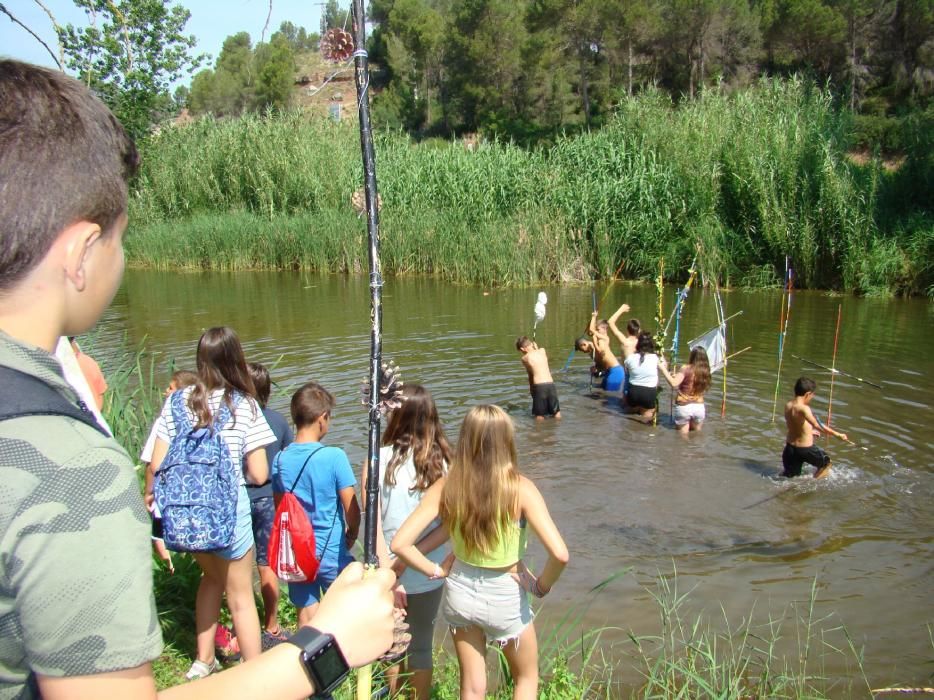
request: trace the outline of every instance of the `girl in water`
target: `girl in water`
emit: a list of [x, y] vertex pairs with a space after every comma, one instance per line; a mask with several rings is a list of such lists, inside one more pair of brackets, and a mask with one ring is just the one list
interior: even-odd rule
[[[420, 385], [406, 384], [403, 389], [403, 403], [390, 414], [379, 457], [380, 509], [379, 527], [382, 534], [376, 538], [381, 565], [392, 567], [399, 576], [399, 584], [405, 593], [407, 620], [412, 637], [405, 662], [406, 682], [411, 688], [415, 700], [427, 700], [430, 696], [432, 673], [432, 647], [434, 623], [443, 592], [441, 579], [431, 579], [414, 569], [407, 569], [402, 561], [393, 558], [387, 547], [402, 524], [419, 505], [428, 489], [445, 475], [452, 456], [450, 446], [440, 421], [435, 403], [429, 391]], [[432, 564], [442, 564], [447, 553], [446, 548], [439, 546], [424, 554]], [[395, 695], [400, 688], [399, 665], [388, 670], [391, 695]], [[426, 530], [434, 532], [441, 523], [435, 518]], [[366, 489], [366, 469], [364, 467], [362, 481], [364, 493]], [[442, 536], [438, 541], [440, 546], [447, 538]], [[424, 552], [426, 539], [420, 543]], [[432, 540], [442, 533], [436, 532]]]
[[707, 353], [703, 347], [695, 347], [691, 352], [688, 363], [673, 375], [668, 370], [666, 361], [662, 357], [658, 363], [658, 367], [671, 387], [677, 389], [673, 418], [678, 432], [685, 435], [690, 431], [700, 430], [705, 418], [704, 394], [710, 386], [711, 376]]
[[[568, 562], [568, 551], [536, 486], [518, 471], [513, 422], [499, 406], [480, 405], [470, 410], [463, 422], [449, 472], [426, 491], [418, 507], [401, 526], [392, 542], [393, 551], [407, 564], [434, 580], [445, 579], [442, 616], [451, 628], [460, 669], [460, 697], [469, 700], [483, 700], [486, 690], [485, 648], [489, 640], [501, 645], [514, 679], [514, 698], [532, 700], [538, 696], [538, 649], [527, 592], [541, 598], [550, 591]], [[415, 542], [437, 517], [452, 541], [453, 555], [440, 565], [421, 554]], [[548, 558], [542, 571], [536, 578], [523, 563], [529, 526], [544, 545]]]
[[[196, 598], [195, 618], [197, 637], [197, 656], [186, 676], [190, 680], [206, 676], [220, 669], [215, 653], [214, 644], [222, 597], [225, 592], [242, 657], [246, 662], [261, 654], [260, 625], [252, 589], [253, 538], [249, 498], [245, 483], [264, 483], [268, 478], [268, 466], [264, 446], [276, 440], [253, 396], [255, 391], [238, 337], [231, 328], [215, 327], [206, 331], [200, 338], [197, 351], [198, 384], [181, 389], [190, 423], [196, 428], [212, 426], [215, 414], [225, 403], [232, 416], [220, 431], [234, 464], [243, 464], [237, 503], [237, 522], [233, 540], [226, 548], [208, 553], [197, 553], [193, 555], [203, 571]], [[157, 437], [152, 459], [152, 473], [157, 473], [167, 452], [169, 444], [178, 431], [173, 419], [170, 395], [157, 422]], [[146, 493], [147, 506], [152, 502], [152, 491]]]
[[627, 411], [639, 413], [643, 420], [648, 421], [653, 418], [656, 410], [656, 403], [658, 388], [658, 356], [656, 352], [654, 341], [650, 333], [643, 331], [639, 333], [634, 353], [628, 356], [624, 361], [629, 389], [627, 396]]

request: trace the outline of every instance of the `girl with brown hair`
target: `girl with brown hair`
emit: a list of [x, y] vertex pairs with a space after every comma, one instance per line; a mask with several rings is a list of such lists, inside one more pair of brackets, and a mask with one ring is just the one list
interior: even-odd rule
[[[393, 558], [388, 547], [400, 526], [419, 505], [428, 489], [445, 475], [452, 456], [450, 446], [446, 437], [431, 393], [421, 385], [408, 384], [403, 387], [403, 402], [390, 415], [379, 455], [380, 488], [377, 548], [381, 565], [393, 567], [399, 577], [399, 584], [404, 594], [407, 621], [412, 638], [404, 664], [406, 674], [400, 678], [398, 665], [387, 671], [392, 695], [396, 693], [403, 679], [411, 689], [415, 700], [427, 700], [430, 696], [432, 673], [432, 643], [434, 624], [443, 591], [443, 580], [430, 578], [414, 569], [407, 569], [402, 561]], [[435, 533], [430, 540], [426, 537], [441, 525], [435, 518], [418, 538], [427, 559], [437, 565], [442, 564], [447, 554], [447, 548], [440, 546], [447, 538]], [[365, 493], [367, 471], [364, 467], [362, 482]], [[428, 549], [430, 543], [438, 538], [438, 547]]]
[[[199, 341], [197, 352], [198, 383], [182, 389], [189, 420], [193, 428], [211, 428], [215, 414], [224, 403], [232, 416], [220, 431], [234, 464], [243, 464], [237, 503], [237, 523], [232, 542], [224, 549], [193, 555], [203, 572], [197, 593], [195, 615], [197, 638], [197, 656], [186, 676], [190, 680], [206, 676], [220, 669], [215, 653], [214, 644], [222, 598], [225, 592], [242, 657], [246, 662], [261, 654], [260, 626], [252, 588], [253, 551], [254, 547], [249, 500], [245, 483], [264, 483], [268, 478], [268, 466], [264, 446], [276, 440], [253, 396], [255, 392], [238, 336], [231, 328], [215, 327], [204, 332]], [[169, 444], [179, 430], [173, 418], [170, 395], [157, 422], [157, 438], [152, 461], [153, 473], [157, 472], [167, 452]]]
[[705, 417], [704, 394], [711, 385], [711, 374], [706, 350], [699, 346], [692, 349], [688, 363], [672, 376], [663, 357], [659, 359], [658, 367], [671, 387], [677, 389], [673, 419], [678, 432], [685, 436], [689, 431], [700, 431]]

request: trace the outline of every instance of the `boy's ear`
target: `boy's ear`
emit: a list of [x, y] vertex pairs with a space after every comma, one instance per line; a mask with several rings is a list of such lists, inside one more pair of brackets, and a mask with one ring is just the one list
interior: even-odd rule
[[59, 236], [59, 242], [63, 247], [63, 269], [66, 277], [75, 287], [78, 292], [83, 291], [87, 283], [85, 271], [85, 264], [92, 245], [101, 237], [102, 231], [98, 224], [86, 221], [80, 221], [67, 227]]

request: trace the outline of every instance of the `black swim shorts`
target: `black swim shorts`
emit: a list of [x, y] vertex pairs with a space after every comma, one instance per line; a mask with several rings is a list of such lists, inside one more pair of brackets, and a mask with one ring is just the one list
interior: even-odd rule
[[627, 395], [627, 402], [629, 406], [642, 409], [650, 410], [656, 408], [656, 400], [658, 392], [658, 387], [648, 387], [630, 384]]
[[814, 466], [819, 470], [829, 465], [831, 460], [827, 454], [820, 448], [815, 445], [807, 447], [799, 447], [786, 443], [782, 455], [783, 469], [784, 467], [783, 476], [791, 478], [800, 476], [802, 472], [802, 465], [806, 462]]
[[545, 416], [554, 415], [560, 411], [560, 407], [555, 384], [550, 382], [549, 383], [535, 384], [532, 388], [532, 412], [534, 416]]

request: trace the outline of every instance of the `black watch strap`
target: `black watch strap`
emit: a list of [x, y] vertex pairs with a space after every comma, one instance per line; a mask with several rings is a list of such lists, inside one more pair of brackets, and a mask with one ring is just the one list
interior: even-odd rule
[[289, 638], [288, 642], [300, 648], [300, 660], [315, 688], [314, 697], [327, 696], [349, 675], [349, 667], [334, 637], [310, 626], [305, 626]]

